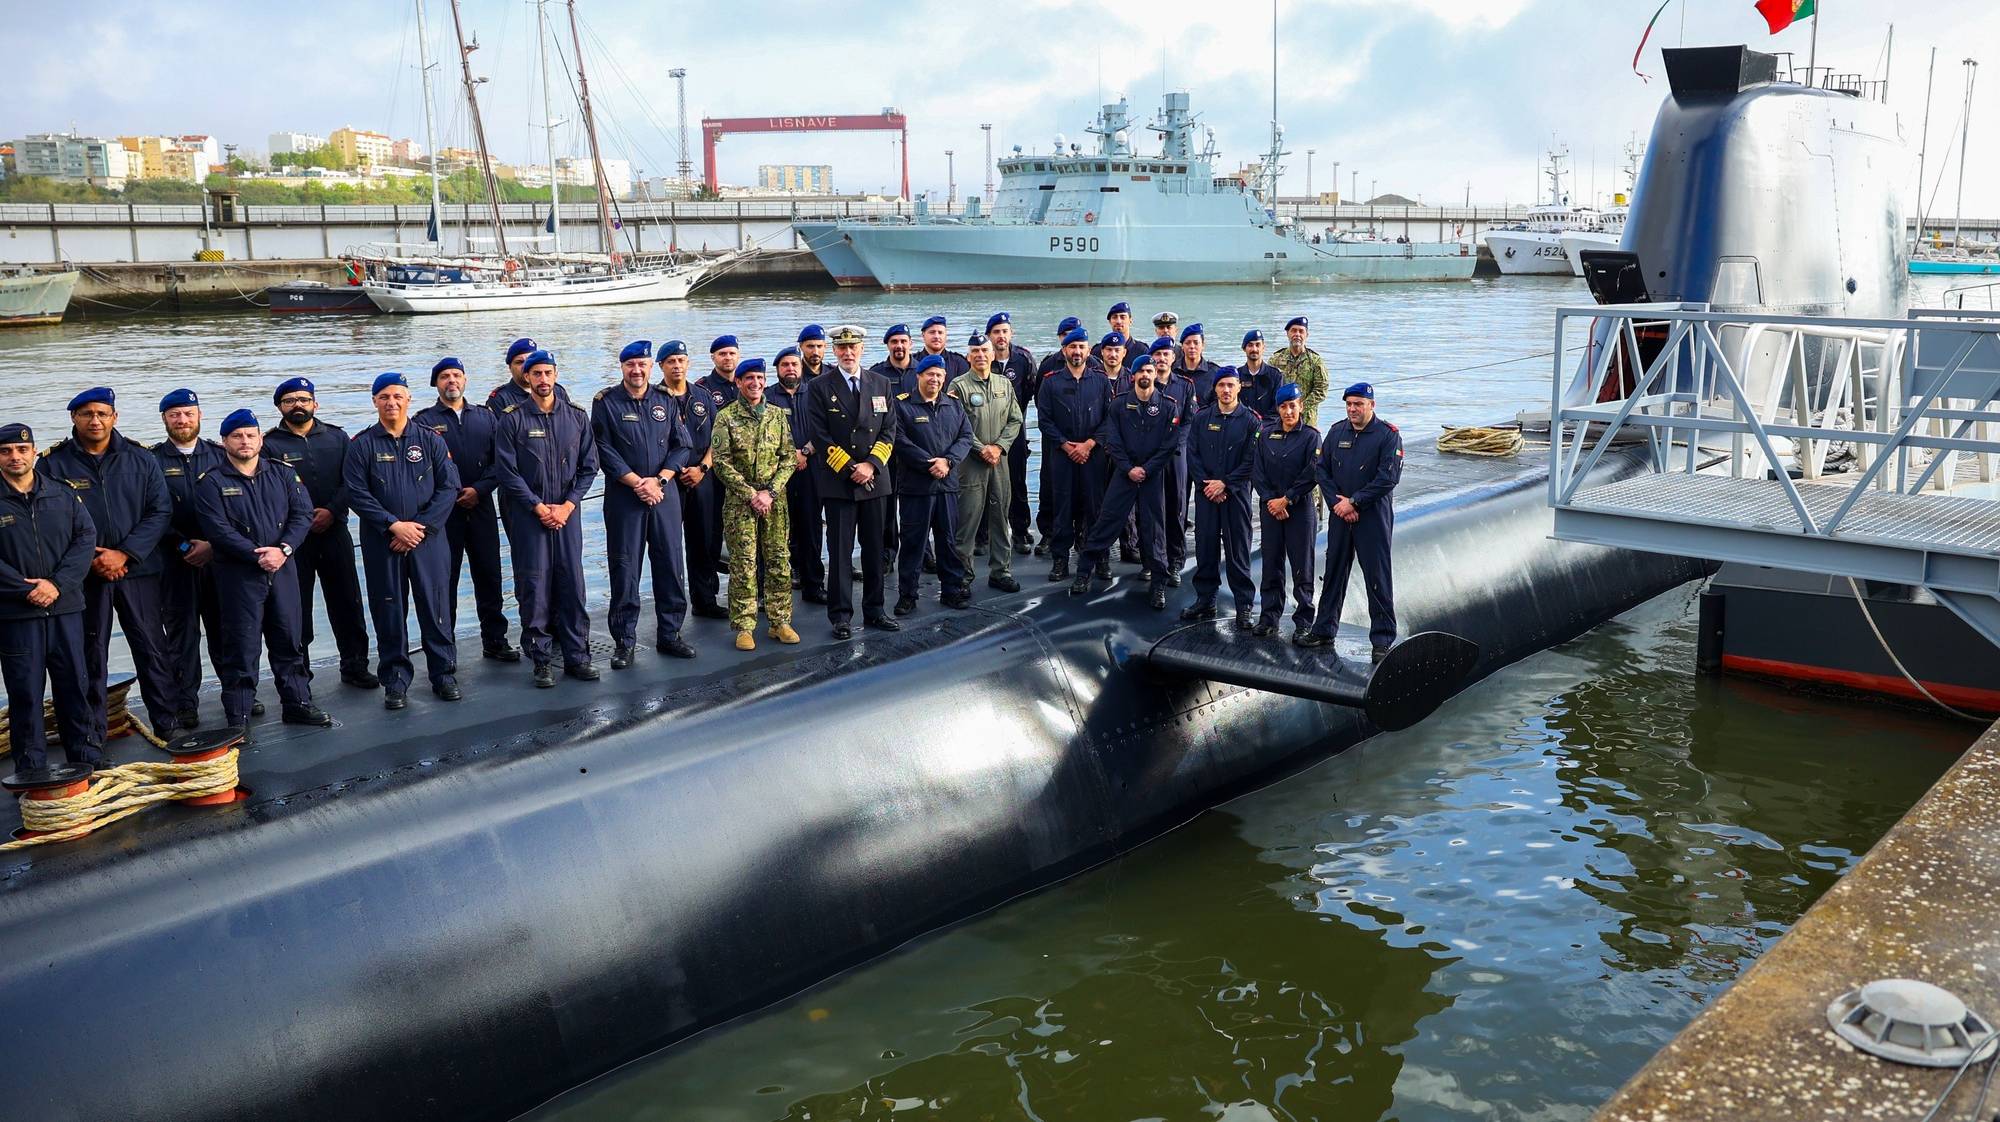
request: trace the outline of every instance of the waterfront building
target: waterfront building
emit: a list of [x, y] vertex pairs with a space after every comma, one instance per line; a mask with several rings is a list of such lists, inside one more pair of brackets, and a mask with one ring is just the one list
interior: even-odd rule
[[344, 161], [351, 166], [378, 165], [393, 162], [393, 142], [387, 135], [372, 131], [343, 127], [334, 131], [329, 139]]
[[772, 189], [788, 194], [820, 195], [833, 193], [832, 168], [828, 165], [760, 165], [758, 169], [758, 187]]
[[17, 174], [73, 182], [84, 182], [114, 190], [121, 189], [132, 175], [127, 152], [119, 140], [69, 134], [41, 133], [9, 141], [16, 153]]
[[275, 132], [268, 135], [268, 148], [275, 164], [283, 162], [274, 158], [282, 154], [310, 152], [325, 147], [329, 142], [327, 137], [319, 135], [299, 132]]

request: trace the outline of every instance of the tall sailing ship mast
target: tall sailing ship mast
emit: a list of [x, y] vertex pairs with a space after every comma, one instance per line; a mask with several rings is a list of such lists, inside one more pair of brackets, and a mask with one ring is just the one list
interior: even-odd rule
[[[644, 302], [687, 297], [693, 287], [740, 254], [698, 262], [676, 261], [671, 253], [644, 255], [621, 252], [616, 243], [611, 199], [586, 76], [576, 0], [567, 0], [569, 28], [574, 51], [578, 99], [592, 163], [600, 249], [594, 253], [564, 252], [560, 239], [560, 201], [554, 140], [556, 124], [549, 92], [548, 41], [554, 35], [543, 0], [536, 5], [551, 188], [549, 231], [556, 239], [548, 251], [509, 249], [505, 218], [477, 98], [478, 84], [469, 61], [478, 39], [467, 42], [459, 0], [450, 0], [463, 84], [493, 230], [494, 253], [471, 253], [446, 259], [433, 224], [433, 256], [422, 261], [376, 254], [364, 290], [379, 309], [393, 314], [546, 308]], [[423, 39], [422, 0], [418, 0], [419, 34]], [[427, 138], [431, 135], [427, 100]]]

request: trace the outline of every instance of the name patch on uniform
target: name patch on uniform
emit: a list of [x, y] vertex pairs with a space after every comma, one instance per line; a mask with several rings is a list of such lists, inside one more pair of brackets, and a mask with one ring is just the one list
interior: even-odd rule
[[73, 479], [66, 479], [63, 481], [74, 490], [79, 491], [90, 489], [92, 485], [89, 479]]
[[16, 520], [16, 516], [12, 515], [0, 515], [0, 527], [12, 526]]
[[405, 458], [412, 463], [419, 463], [423, 461], [424, 457], [424, 451], [422, 447], [413, 445], [407, 448], [405, 452]]
[[395, 458], [394, 453], [388, 452], [379, 452], [375, 454], [375, 459], [379, 462], [393, 462]]
[[240, 496], [244, 493], [241, 487], [224, 485], [221, 489], [221, 494], [225, 497], [233, 497]]
[[546, 431], [541, 429], [531, 429], [527, 431], [526, 436], [530, 438], [545, 438], [547, 435]]
[[1339, 448], [1344, 449], [1350, 449], [1354, 446], [1352, 441], [1341, 441], [1338, 445]]
[[446, 435], [447, 431], [447, 426], [442, 424], [433, 426], [433, 431], [439, 435]]
[[923, 415], [917, 415], [912, 418], [915, 423], [930, 423], [931, 418]]
[[176, 477], [185, 475], [185, 469], [177, 467], [170, 467], [163, 469], [163, 475], [170, 477]]
[[663, 422], [667, 420], [668, 415], [666, 406], [657, 404], [652, 407], [651, 412], [652, 417], [655, 422]]
[[628, 413], [621, 416], [622, 421], [637, 423], [641, 417], [636, 413]]
[[1213, 423], [1209, 423], [1207, 427], [1209, 431], [1221, 431], [1223, 427], [1219, 424]]

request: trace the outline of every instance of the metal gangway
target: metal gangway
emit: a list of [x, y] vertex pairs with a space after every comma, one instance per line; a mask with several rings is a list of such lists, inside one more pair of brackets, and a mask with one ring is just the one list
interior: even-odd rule
[[[2000, 314], [1977, 308], [1911, 310], [1903, 320], [1719, 312], [1702, 303], [1644, 303], [1557, 310], [1549, 495], [1558, 539], [1923, 587], [1996, 645], [2000, 643]], [[1611, 483], [1589, 483], [1591, 471], [1614, 444], [1638, 441], [1652, 470]], [[1588, 340], [1574, 368], [1563, 361], [1581, 334]]]

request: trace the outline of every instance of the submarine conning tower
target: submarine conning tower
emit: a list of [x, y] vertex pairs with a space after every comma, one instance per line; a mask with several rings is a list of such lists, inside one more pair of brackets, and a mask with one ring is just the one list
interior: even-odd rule
[[1670, 90], [1656, 117], [1620, 248], [1636, 256], [1650, 300], [1706, 302], [1717, 310], [1874, 317], [1900, 317], [1909, 306], [1901, 125], [1894, 111], [1875, 97], [1881, 84], [1853, 81], [1833, 90], [1778, 79], [1778, 57], [1737, 45], [1664, 50]]

